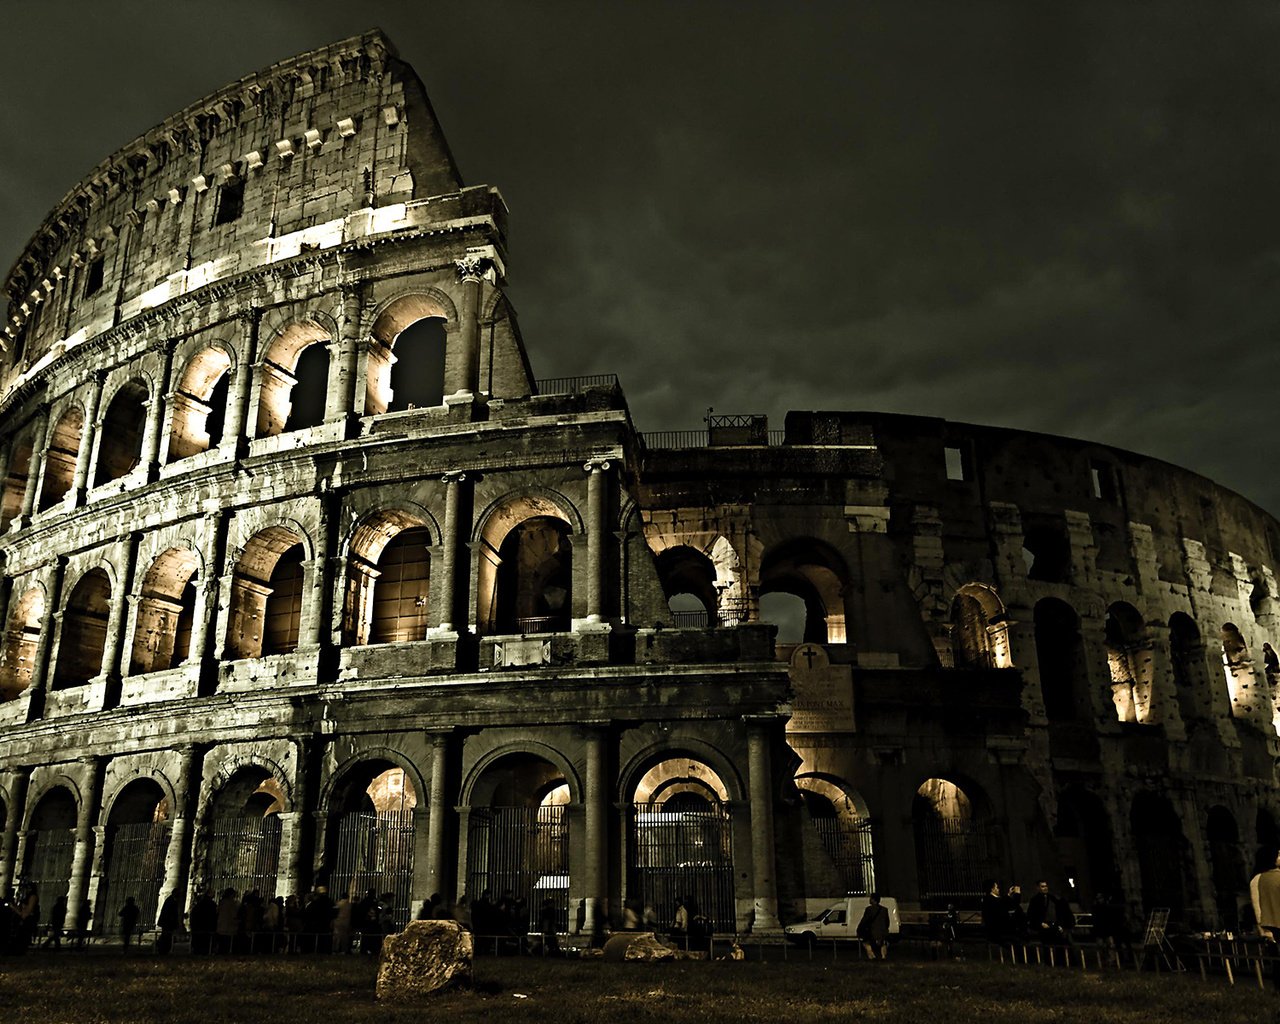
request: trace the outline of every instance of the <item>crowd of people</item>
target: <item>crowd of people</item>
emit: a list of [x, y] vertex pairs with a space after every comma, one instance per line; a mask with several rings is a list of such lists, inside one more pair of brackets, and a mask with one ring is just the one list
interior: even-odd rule
[[[1020, 945], [1034, 941], [1049, 946], [1070, 945], [1077, 922], [1075, 913], [1067, 900], [1053, 891], [1049, 882], [1042, 879], [1024, 909], [1021, 889], [1016, 883], [1003, 888], [997, 880], [989, 880], [982, 899], [981, 914], [983, 933], [988, 942], [999, 945]], [[1103, 892], [1098, 894], [1091, 909], [1091, 930], [1093, 939], [1100, 944], [1119, 949], [1131, 949], [1134, 937], [1129, 927], [1124, 902], [1117, 894]]]

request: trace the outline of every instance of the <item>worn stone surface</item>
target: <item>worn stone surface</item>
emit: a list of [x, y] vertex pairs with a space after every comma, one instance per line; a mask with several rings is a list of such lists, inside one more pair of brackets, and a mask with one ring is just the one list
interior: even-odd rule
[[662, 961], [676, 959], [675, 947], [661, 940], [652, 932], [619, 932], [613, 934], [606, 942], [603, 948], [603, 956], [605, 960], [613, 962], [628, 960]]
[[473, 944], [471, 934], [453, 920], [411, 921], [402, 932], [388, 937], [383, 941], [376, 986], [377, 998], [387, 1000], [403, 1000], [421, 997], [446, 988], [470, 984], [472, 979]]

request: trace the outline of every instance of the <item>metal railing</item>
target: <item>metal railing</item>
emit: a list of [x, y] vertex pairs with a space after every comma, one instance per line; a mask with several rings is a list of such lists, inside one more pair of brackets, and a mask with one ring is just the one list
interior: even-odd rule
[[[688, 449], [710, 447], [748, 447], [744, 445], [733, 445], [725, 446], [712, 444], [709, 430], [704, 428], [697, 430], [642, 432], [641, 438], [646, 448], [656, 450]], [[773, 447], [785, 445], [785, 430], [768, 430], [765, 436], [767, 446]]]
[[569, 619], [564, 616], [540, 616], [536, 617], [522, 617], [515, 619], [515, 631], [521, 634], [539, 634], [561, 632], [569, 630]]
[[679, 611], [671, 611], [673, 625], [677, 628], [707, 628], [712, 625], [709, 614], [705, 609], [701, 610]]
[[537, 395], [570, 395], [579, 393], [590, 388], [601, 387], [617, 387], [619, 382], [616, 373], [539, 379], [534, 382]]

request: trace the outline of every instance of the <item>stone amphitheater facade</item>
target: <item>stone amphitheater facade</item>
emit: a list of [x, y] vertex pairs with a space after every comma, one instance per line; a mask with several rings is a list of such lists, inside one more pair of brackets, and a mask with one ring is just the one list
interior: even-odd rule
[[534, 379], [505, 289], [507, 210], [496, 188], [463, 184], [420, 81], [377, 31], [278, 64], [195, 103], [100, 163], [46, 218], [6, 279], [11, 308], [0, 379], [0, 891], [35, 887], [43, 903], [92, 901], [100, 930], [132, 894], [149, 924], [164, 897], [227, 887], [264, 894], [393, 891], [401, 919], [424, 897], [515, 893], [532, 911], [551, 898], [571, 933], [647, 912], [668, 925], [678, 896], [694, 894], [722, 930], [768, 932], [831, 896], [877, 888], [911, 909], [975, 899], [987, 877], [1026, 884], [1047, 875], [1086, 905], [1104, 890], [1206, 927], [1235, 925], [1255, 844], [1276, 842], [1277, 702], [1262, 644], [1276, 638], [1280, 523], [1198, 474], [1099, 444], [912, 416], [794, 412], [776, 435], [758, 417], [718, 418], [696, 436], [638, 434], [614, 378]]

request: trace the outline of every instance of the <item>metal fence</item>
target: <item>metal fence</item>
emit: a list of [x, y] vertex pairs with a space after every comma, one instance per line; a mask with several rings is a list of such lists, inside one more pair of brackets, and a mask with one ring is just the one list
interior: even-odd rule
[[524, 919], [517, 924], [526, 931], [536, 929], [542, 904], [551, 899], [559, 917], [559, 930], [568, 931], [569, 867], [569, 822], [561, 805], [548, 806], [475, 808], [470, 811], [468, 830], [467, 890], [474, 902], [488, 890], [492, 902], [496, 903], [509, 893], [513, 899], [524, 903]]
[[520, 617], [515, 620], [516, 632], [523, 634], [540, 634], [569, 631], [570, 619], [563, 615], [548, 616]]
[[213, 821], [208, 839], [207, 873], [209, 885], [215, 896], [232, 887], [240, 894], [257, 890], [264, 899], [273, 897], [276, 892], [281, 836], [281, 823], [278, 815], [274, 814], [265, 817], [237, 815], [216, 817]]
[[826, 851], [839, 872], [846, 892], [850, 894], [865, 895], [876, 890], [872, 837], [873, 822], [869, 819], [850, 820], [832, 816], [811, 818]]
[[684, 898], [691, 897], [697, 902], [699, 910], [711, 920], [716, 931], [722, 934], [736, 932], [736, 917], [731, 812], [722, 806], [703, 811], [679, 810], [664, 811], [660, 802], [636, 813], [634, 825], [633, 848], [633, 889], [645, 908], [653, 907], [660, 929], [669, 930], [673, 923], [677, 905]]
[[915, 821], [915, 834], [921, 898], [926, 899], [954, 901], [958, 900], [971, 901], [982, 897], [982, 881], [999, 874], [999, 835], [987, 827], [965, 819], [940, 817], [930, 814], [918, 816]]
[[540, 395], [567, 395], [576, 394], [593, 387], [618, 387], [617, 374], [603, 374], [539, 379], [535, 380], [536, 393]]
[[131, 896], [139, 908], [138, 927], [148, 929], [154, 925], [157, 915], [159, 891], [163, 883], [170, 832], [169, 822], [143, 822], [116, 825], [109, 828], [106, 840], [106, 854], [107, 866], [103, 886], [98, 897], [97, 930], [99, 934], [114, 934], [120, 923], [119, 912]]
[[[66, 896], [68, 892], [75, 845], [75, 829], [52, 829], [48, 830], [33, 830], [28, 833], [25, 855], [25, 869], [22, 880], [37, 890], [42, 918], [46, 919], [52, 906], [60, 896]], [[68, 917], [73, 920], [76, 908], [69, 908]]]
[[413, 917], [411, 907], [414, 854], [414, 819], [412, 809], [380, 814], [356, 812], [345, 814], [338, 823], [336, 831], [336, 855], [330, 879], [330, 894], [335, 901], [347, 895], [355, 902], [370, 890], [379, 896], [390, 892], [394, 897], [393, 918], [400, 929]]
[[785, 445], [785, 430], [769, 430], [755, 437], [748, 442], [738, 441], [732, 444], [720, 444], [717, 440], [725, 435], [718, 433], [714, 435], [706, 428], [697, 430], [642, 432], [640, 436], [645, 447], [652, 450], [690, 449], [707, 447], [780, 446]]
[[676, 611], [671, 611], [673, 625], [678, 628], [708, 628], [712, 623], [708, 612], [704, 610]]

